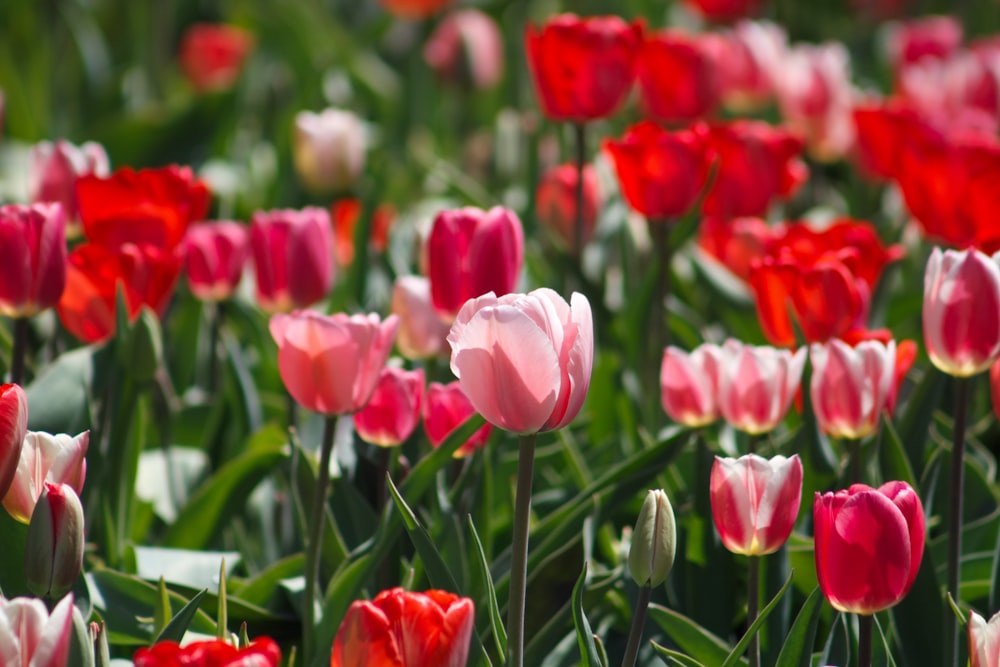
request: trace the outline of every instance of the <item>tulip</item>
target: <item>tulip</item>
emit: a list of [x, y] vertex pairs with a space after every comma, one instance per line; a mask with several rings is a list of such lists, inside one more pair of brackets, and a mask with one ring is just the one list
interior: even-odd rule
[[399, 317], [399, 330], [397, 338], [397, 346], [401, 354], [408, 359], [422, 359], [436, 356], [446, 349], [447, 336], [450, 328], [448, 324], [440, 318], [431, 301], [430, 283], [428, 279], [420, 276], [402, 276], [397, 278], [393, 288], [391, 307], [392, 313]]
[[[535, 210], [538, 221], [553, 232], [566, 248], [574, 247], [575, 222], [577, 218], [576, 196], [579, 172], [574, 164], [564, 164], [550, 168], [543, 174], [536, 191], [535, 200]], [[597, 172], [592, 165], [585, 165], [583, 172], [583, 243], [588, 242], [592, 236], [596, 224], [600, 201]]]
[[308, 207], [299, 211], [289, 210], [258, 211], [252, 216], [251, 233], [251, 246], [256, 272], [258, 304], [268, 313], [284, 312], [310, 306], [323, 299], [332, 287], [334, 278], [332, 223], [328, 211], [319, 208]]
[[451, 368], [474, 407], [490, 422], [499, 427], [520, 434], [528, 434], [562, 428], [572, 421], [582, 406], [590, 381], [594, 350], [592, 313], [589, 302], [584, 295], [574, 293], [569, 304], [554, 291], [544, 288], [525, 294], [514, 294], [498, 297], [492, 292], [466, 303], [456, 318], [448, 338], [452, 349]]
[[925, 539], [925, 519], [921, 501], [911, 486], [901, 481], [890, 481], [876, 489], [857, 483], [846, 490], [816, 495], [813, 510], [815, 537], [815, 564], [820, 587], [830, 604], [839, 611], [870, 615], [895, 605], [906, 595], [917, 575], [923, 555]]
[[0, 499], [6, 494], [12, 483], [18, 468], [27, 431], [28, 417], [28, 405], [27, 398], [22, 388], [16, 384], [2, 384], [0, 388]]
[[632, 209], [650, 219], [662, 221], [679, 217], [694, 204], [706, 183], [713, 157], [706, 144], [704, 127], [700, 125], [684, 130], [669, 132], [650, 121], [643, 121], [629, 128], [622, 140], [605, 140], [604, 147], [613, 160], [622, 194]]
[[26, 206], [12, 205], [0, 206], [0, 264], [3, 268], [3, 279], [0, 283], [0, 314], [16, 318], [29, 317], [56, 304], [64, 290], [66, 279], [67, 249], [65, 238], [65, 215], [60, 203]]
[[78, 147], [65, 141], [61, 140], [54, 143], [44, 141], [35, 145], [32, 150], [32, 160], [29, 178], [30, 201], [34, 203], [47, 202], [56, 202], [60, 203], [67, 218], [71, 221], [77, 219], [77, 206], [76, 183], [80, 177], [92, 174], [99, 177], [106, 177], [110, 170], [108, 157], [102, 145], [92, 142], [87, 142]]
[[367, 405], [354, 415], [354, 428], [363, 441], [383, 447], [397, 446], [403, 443], [412, 433], [420, 420], [425, 378], [423, 369], [408, 371], [398, 368], [388, 367], [382, 369], [375, 389]]
[[414, 20], [430, 17], [454, 1], [452, 0], [380, 0], [381, 5], [388, 11], [400, 18]]
[[492, 292], [502, 296], [513, 291], [516, 287], [523, 261], [524, 243], [521, 221], [513, 211], [498, 206], [486, 211], [468, 207], [441, 211], [435, 218], [426, 245], [432, 301], [436, 310], [451, 321], [468, 300]]
[[806, 358], [806, 348], [801, 348], [795, 353], [764, 346], [754, 347], [730, 338], [721, 349], [719, 384], [719, 410], [723, 417], [735, 428], [756, 436], [771, 430], [784, 418], [798, 389]]
[[[462, 389], [460, 382], [456, 381], [445, 385], [434, 382], [429, 384], [423, 406], [424, 427], [431, 444], [435, 448], [439, 446], [476, 411]], [[454, 457], [459, 458], [471, 455], [478, 449], [484, 448], [492, 431], [492, 426], [488, 423], [479, 429], [455, 451]]]
[[810, 388], [812, 404], [820, 429], [829, 435], [839, 438], [860, 439], [874, 432], [893, 392], [895, 375], [896, 346], [893, 340], [887, 345], [875, 340], [860, 342], [855, 348], [836, 338], [823, 345], [813, 344], [810, 353], [813, 369]]
[[220, 24], [197, 23], [189, 27], [182, 36], [178, 54], [180, 69], [197, 92], [224, 91], [233, 87], [239, 77], [246, 59], [254, 46], [253, 34], [235, 26]]
[[3, 506], [14, 519], [27, 524], [47, 483], [68, 485], [79, 495], [82, 491], [86, 473], [86, 456], [89, 445], [89, 430], [75, 436], [28, 431], [24, 439], [24, 444], [12, 484], [2, 500]]
[[958, 377], [969, 377], [985, 370], [1000, 356], [1000, 254], [991, 257], [974, 249], [958, 251], [935, 248], [932, 252], [925, 271], [924, 284], [923, 323], [924, 343], [932, 363], [943, 372]]
[[693, 9], [708, 20], [723, 22], [743, 18], [757, 11], [763, 3], [763, 0], [685, 0], [686, 5]]
[[43, 602], [35, 598], [20, 597], [9, 599], [0, 596], [0, 659], [4, 665], [23, 667], [65, 667], [69, 658], [70, 643], [73, 636], [72, 626], [75, 609], [71, 593], [57, 603], [50, 614]]
[[960, 50], [963, 40], [963, 28], [961, 23], [955, 16], [926, 16], [920, 18], [899, 22], [889, 28], [887, 43], [888, 56], [894, 72], [898, 75], [903, 69], [924, 59], [945, 60]]
[[748, 282], [755, 262], [759, 262], [761, 256], [767, 255], [777, 236], [775, 230], [759, 217], [747, 217], [728, 219], [709, 217], [701, 221], [698, 231], [698, 247], [729, 270], [733, 275], [744, 282]]
[[707, 44], [713, 56], [722, 104], [729, 110], [738, 113], [744, 113], [755, 110], [767, 104], [774, 94], [775, 81], [779, 75], [787, 46], [787, 35], [783, 27], [767, 21], [744, 20], [737, 23], [728, 31], [707, 35]]
[[331, 667], [353, 667], [361, 665], [381, 665], [396, 667], [464, 667], [467, 662], [471, 637], [474, 627], [475, 614], [472, 600], [439, 590], [430, 590], [424, 593], [404, 591], [401, 587], [380, 592], [372, 601], [355, 601], [350, 607], [337, 633], [332, 650]]
[[705, 343], [689, 353], [672, 346], [665, 350], [661, 367], [660, 381], [662, 405], [666, 413], [676, 422], [692, 428], [697, 428], [712, 423], [719, 418], [718, 398], [719, 368], [722, 351], [718, 345]]
[[696, 120], [711, 114], [719, 103], [719, 84], [714, 63], [708, 42], [701, 35], [692, 35], [676, 30], [667, 30], [647, 35], [641, 51], [638, 63], [638, 80], [644, 108], [650, 117], [664, 123]]
[[975, 611], [971, 611], [968, 622], [969, 652], [971, 667], [1000, 667], [1000, 612], [993, 615], [988, 622]]
[[325, 316], [313, 311], [296, 311], [289, 315], [279, 314], [271, 317], [269, 328], [278, 346], [278, 367], [285, 386], [298, 403], [317, 413], [332, 415], [357, 412], [367, 404], [378, 382], [380, 373], [390, 353], [398, 324], [398, 318], [391, 316], [382, 322], [377, 314], [347, 316], [343, 313]]
[[789, 458], [778, 456], [768, 459], [750, 453], [737, 459], [716, 457], [711, 473], [710, 492], [713, 521], [724, 545], [730, 552], [751, 556], [759, 556], [776, 552], [789, 538], [797, 517], [801, 499], [803, 470], [800, 458], [796, 454]]
[[662, 490], [649, 490], [643, 503], [632, 536], [632, 541], [629, 553], [629, 569], [634, 580], [641, 586], [657, 587], [665, 581], [673, 565], [676, 548], [676, 529], [674, 513], [666, 493]]
[[636, 63], [642, 39], [642, 25], [638, 23], [629, 24], [617, 16], [606, 16], [582, 18], [572, 14], [562, 14], [552, 18], [540, 29], [530, 24], [526, 27], [525, 36], [528, 60], [537, 95], [544, 114], [551, 120], [581, 123], [609, 116], [614, 113], [628, 95], [636, 75]]
[[432, 34], [424, 47], [423, 56], [429, 67], [443, 80], [476, 90], [486, 90], [494, 88], [502, 78], [504, 67], [504, 56], [503, 37], [495, 20], [488, 15], [476, 9], [463, 9], [454, 11], [445, 17]]
[[266, 637], [259, 637], [243, 648], [237, 648], [225, 640], [219, 639], [189, 643], [182, 647], [175, 641], [161, 641], [148, 648], [140, 648], [133, 656], [134, 667], [278, 667], [281, 663], [281, 651], [276, 642]]
[[37, 596], [52, 599], [59, 599], [73, 587], [81, 572], [84, 552], [84, 516], [81, 502], [72, 487], [67, 484], [46, 483], [32, 514], [27, 533], [25, 552], [25, 577], [29, 590]]
[[[330, 209], [334, 230], [335, 254], [339, 266], [346, 267], [352, 264], [355, 254], [355, 229], [362, 213], [362, 203], [355, 198], [341, 198], [334, 202]], [[373, 213], [369, 232], [369, 242], [371, 247], [378, 252], [386, 252], [389, 230], [395, 217], [395, 210], [390, 205], [379, 205]]]
[[185, 250], [188, 284], [195, 297], [203, 301], [223, 301], [231, 296], [239, 284], [250, 249], [249, 229], [241, 223], [229, 221], [199, 223], [188, 229], [185, 239]]
[[293, 154], [296, 171], [301, 181], [308, 190], [319, 193], [348, 189], [356, 182], [364, 167], [366, 155], [365, 129], [360, 118], [351, 112], [329, 107], [319, 114], [306, 111], [296, 113]]

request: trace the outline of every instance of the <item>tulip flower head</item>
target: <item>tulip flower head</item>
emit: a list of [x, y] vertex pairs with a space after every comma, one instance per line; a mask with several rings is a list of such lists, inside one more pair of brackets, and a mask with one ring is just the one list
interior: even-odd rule
[[13, 518], [23, 523], [28, 523], [37, 502], [47, 483], [68, 485], [79, 495], [82, 491], [86, 475], [86, 456], [89, 445], [89, 430], [75, 436], [28, 431], [25, 437], [22, 451], [12, 483], [2, 501], [4, 507]]
[[303, 184], [308, 190], [319, 193], [330, 192], [347, 189], [356, 182], [364, 167], [366, 155], [366, 132], [361, 119], [352, 112], [333, 108], [329, 108], [319, 113], [304, 111], [296, 114], [294, 131], [293, 154], [296, 171]]
[[442, 320], [432, 305], [429, 280], [421, 276], [402, 276], [397, 278], [393, 288], [391, 307], [392, 313], [399, 317], [400, 323], [397, 344], [401, 355], [409, 359], [419, 359], [437, 356], [447, 349], [447, 338], [450, 328], [448, 323]]
[[662, 490], [649, 490], [643, 503], [632, 537], [632, 541], [629, 553], [629, 569], [634, 580], [641, 586], [655, 587], [661, 585], [666, 579], [673, 565], [676, 549], [676, 525], [674, 513], [666, 493]]
[[27, 398], [22, 388], [16, 384], [2, 384], [0, 388], [0, 499], [5, 495], [13, 482], [20, 462], [28, 423], [28, 405]]
[[710, 492], [713, 520], [724, 546], [731, 552], [751, 556], [756, 556], [774, 553], [788, 540], [796, 520], [801, 500], [803, 467], [797, 454], [789, 458], [778, 456], [768, 459], [750, 453], [737, 459], [716, 457], [711, 473]]
[[24, 667], [65, 667], [69, 658], [70, 641], [72, 637], [73, 616], [75, 612], [73, 594], [68, 594], [49, 612], [44, 602], [36, 598], [20, 597], [9, 599], [0, 596], [0, 661], [5, 665]]
[[189, 228], [185, 238], [186, 268], [189, 286], [193, 294], [202, 301], [221, 301], [229, 298], [238, 286], [250, 251], [249, 229], [241, 223], [228, 221], [198, 223]]
[[420, 420], [425, 380], [424, 371], [420, 369], [409, 371], [393, 367], [387, 367], [382, 369], [374, 392], [365, 407], [353, 415], [356, 433], [366, 442], [384, 447], [400, 446], [413, 432]]
[[220, 639], [189, 643], [182, 647], [175, 641], [162, 641], [148, 648], [140, 648], [133, 657], [134, 667], [174, 667], [178, 666], [191, 667], [278, 667], [281, 663], [281, 651], [276, 642], [266, 637], [259, 637], [243, 648], [237, 648], [227, 641]]
[[896, 343], [890, 340], [888, 345], [876, 340], [862, 341], [853, 348], [844, 342], [836, 339], [823, 345], [812, 344], [810, 354], [813, 370], [810, 388], [812, 404], [821, 430], [834, 437], [856, 439], [869, 435], [876, 430], [882, 412], [888, 408], [890, 398], [894, 393], [896, 354]]
[[718, 399], [719, 365], [722, 352], [718, 345], [706, 343], [689, 353], [672, 346], [665, 350], [661, 368], [660, 380], [662, 405], [666, 413], [676, 422], [692, 428], [697, 428], [711, 423], [719, 419]]
[[447, 15], [428, 40], [423, 51], [424, 60], [440, 79], [469, 89], [484, 90], [494, 88], [502, 78], [505, 60], [502, 35], [496, 21], [488, 15], [476, 9], [460, 9]]
[[389, 12], [400, 18], [414, 20], [429, 17], [441, 10], [454, 1], [452, 0], [380, 0], [380, 4]]
[[821, 589], [832, 606], [839, 611], [869, 615], [895, 605], [907, 594], [918, 573], [925, 545], [925, 519], [922, 504], [914, 489], [903, 481], [891, 481], [876, 489], [858, 483], [845, 490], [816, 495], [813, 509], [816, 571]]
[[677, 30], [665, 30], [646, 35], [638, 62], [638, 78], [644, 109], [650, 117], [665, 123], [690, 121], [709, 116], [718, 104], [720, 95], [718, 76], [709, 38], [696, 34], [690, 34]]
[[0, 264], [3, 268], [3, 278], [0, 282], [0, 314], [9, 317], [29, 317], [58, 303], [66, 284], [68, 253], [65, 240], [66, 218], [61, 203], [25, 205], [0, 206]]
[[256, 271], [257, 299], [262, 309], [269, 313], [286, 312], [296, 308], [304, 308], [312, 305], [324, 298], [333, 286], [335, 268], [333, 258], [334, 247], [332, 223], [329, 212], [316, 206], [299, 210], [258, 211], [251, 218], [251, 248]]
[[254, 39], [252, 34], [236, 26], [221, 24], [197, 23], [188, 28], [182, 36], [178, 54], [178, 59], [181, 70], [191, 84], [199, 92], [222, 91], [232, 88], [238, 79], [244, 63], [254, 46]]
[[[456, 381], [448, 384], [429, 383], [423, 407], [424, 428], [432, 446], [437, 448], [476, 411], [462, 389], [460, 382]], [[480, 428], [464, 443], [455, 451], [454, 458], [461, 458], [472, 454], [485, 446], [492, 431], [492, 425], [488, 423]]]
[[[572, 248], [574, 244], [575, 224], [577, 213], [576, 194], [579, 172], [575, 164], [564, 164], [552, 167], [543, 174], [536, 190], [535, 210], [539, 222], [553, 232], [555, 237], [567, 248]], [[600, 196], [597, 173], [594, 167], [589, 164], [583, 167], [583, 242], [588, 242], [593, 234], [600, 205]]]
[[590, 382], [594, 352], [593, 323], [590, 305], [585, 296], [574, 292], [569, 304], [553, 290], [542, 288], [526, 294], [510, 294], [499, 298], [492, 292], [467, 302], [458, 315], [448, 337], [452, 349], [451, 368], [474, 407], [490, 422], [499, 427], [520, 435], [563, 428], [573, 420], [582, 406]]
[[1000, 667], [1000, 612], [993, 615], [988, 622], [973, 610], [969, 615], [968, 624], [969, 652], [971, 667]]
[[806, 348], [801, 348], [794, 353], [765, 346], [752, 346], [730, 339], [722, 347], [719, 378], [719, 409], [721, 414], [734, 428], [756, 435], [771, 431], [784, 418], [798, 389], [806, 358]]

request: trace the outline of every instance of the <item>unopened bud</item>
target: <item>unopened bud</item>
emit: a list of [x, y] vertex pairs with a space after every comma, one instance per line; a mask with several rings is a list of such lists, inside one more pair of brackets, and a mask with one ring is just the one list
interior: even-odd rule
[[676, 547], [676, 530], [674, 512], [664, 490], [649, 490], [643, 504], [632, 537], [632, 542], [629, 554], [629, 566], [633, 579], [641, 586], [658, 586], [666, 580], [674, 562]]
[[34, 595], [51, 599], [59, 599], [71, 589], [81, 572], [84, 550], [84, 516], [81, 502], [72, 487], [67, 484], [46, 483], [32, 514], [28, 529], [25, 552], [25, 572], [28, 588]]

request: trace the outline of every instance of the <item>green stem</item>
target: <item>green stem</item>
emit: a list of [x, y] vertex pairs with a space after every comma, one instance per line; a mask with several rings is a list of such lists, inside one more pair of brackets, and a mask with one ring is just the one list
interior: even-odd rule
[[25, 373], [27, 345], [28, 339], [28, 318], [18, 317], [13, 321], [13, 340], [12, 355], [10, 369], [10, 382], [16, 384], [23, 385]]
[[286, 387], [287, 416], [288, 420], [288, 428], [291, 429], [297, 428], [298, 416], [298, 406], [297, 402], [290, 392], [288, 392]]
[[320, 456], [309, 523], [309, 532], [305, 553], [305, 584], [302, 603], [303, 609], [303, 664], [307, 665], [311, 664], [314, 649], [315, 605], [322, 535], [325, 519], [326, 496], [329, 484], [329, 471], [337, 420], [336, 416], [327, 416], [320, 449]]
[[851, 484], [862, 483], [863, 471], [862, 452], [860, 439], [852, 438], [847, 440], [847, 444], [849, 455], [849, 480]]
[[536, 433], [520, 436], [515, 507], [512, 542], [512, 554], [510, 580], [510, 594], [507, 623], [509, 662], [510, 667], [523, 667], [524, 651], [524, 629], [529, 528]]
[[[956, 378], [954, 388], [955, 405], [954, 410], [953, 445], [951, 465], [950, 498], [948, 529], [947, 591], [952, 595], [956, 605], [960, 604], [960, 565], [962, 546], [963, 491], [964, 481], [964, 455], [969, 383], [968, 378]], [[952, 659], [949, 664], [960, 665], [961, 637], [958, 618], [951, 614], [945, 614], [951, 618], [947, 622], [948, 638], [950, 639]]]
[[859, 667], [871, 667], [872, 663], [873, 615], [859, 615], [858, 663]]
[[209, 395], [213, 397], [216, 391], [222, 384], [219, 372], [219, 366], [220, 356], [219, 352], [220, 338], [220, 333], [223, 322], [224, 316], [223, 302], [216, 302], [209, 307], [210, 315], [209, 366], [208, 372], [207, 387]]
[[[757, 620], [759, 607], [760, 556], [748, 556], [748, 581], [747, 588], [748, 592], [747, 603], [747, 625], [750, 626]], [[748, 649], [750, 667], [760, 667], [761, 661], [760, 653], [759, 632], [754, 632]]]
[[581, 258], [585, 242], [584, 235], [584, 169], [586, 162], [586, 125], [581, 122], [574, 124], [575, 146], [575, 163], [577, 171], [577, 178], [575, 190], [575, 205], [574, 242], [573, 247], [577, 257]]
[[630, 632], [628, 637], [625, 655], [622, 662], [622, 667], [632, 667], [635, 665], [646, 619], [648, 605], [651, 597], [651, 587], [648, 583], [640, 588], [635, 607]]

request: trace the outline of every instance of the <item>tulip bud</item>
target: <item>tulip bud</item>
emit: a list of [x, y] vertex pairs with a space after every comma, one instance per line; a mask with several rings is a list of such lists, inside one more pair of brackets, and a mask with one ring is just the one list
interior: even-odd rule
[[46, 483], [29, 522], [25, 552], [25, 576], [29, 590], [35, 595], [57, 600], [71, 589], [81, 572], [84, 549], [84, 517], [81, 503], [72, 487], [66, 484]]
[[320, 193], [347, 189], [355, 182], [364, 168], [366, 147], [364, 126], [358, 117], [351, 112], [329, 108], [320, 113], [301, 112], [296, 115], [293, 154], [296, 171], [303, 184], [308, 190]]
[[154, 313], [147, 307], [143, 307], [138, 317], [127, 333], [121, 350], [120, 359], [126, 370], [139, 383], [152, 381], [162, 361], [163, 354], [162, 335], [159, 321]]
[[78, 147], [61, 140], [54, 143], [43, 141], [32, 148], [32, 163], [29, 175], [29, 183], [30, 197], [32, 202], [56, 202], [61, 203], [68, 220], [75, 220], [77, 216], [76, 180], [81, 176], [91, 174], [102, 177], [108, 176], [110, 169], [108, 157], [102, 145], [90, 141]]
[[649, 490], [643, 504], [632, 537], [632, 542], [629, 554], [629, 566], [633, 579], [641, 586], [657, 587], [665, 581], [673, 565], [676, 548], [676, 529], [674, 513], [666, 493], [662, 490]]

